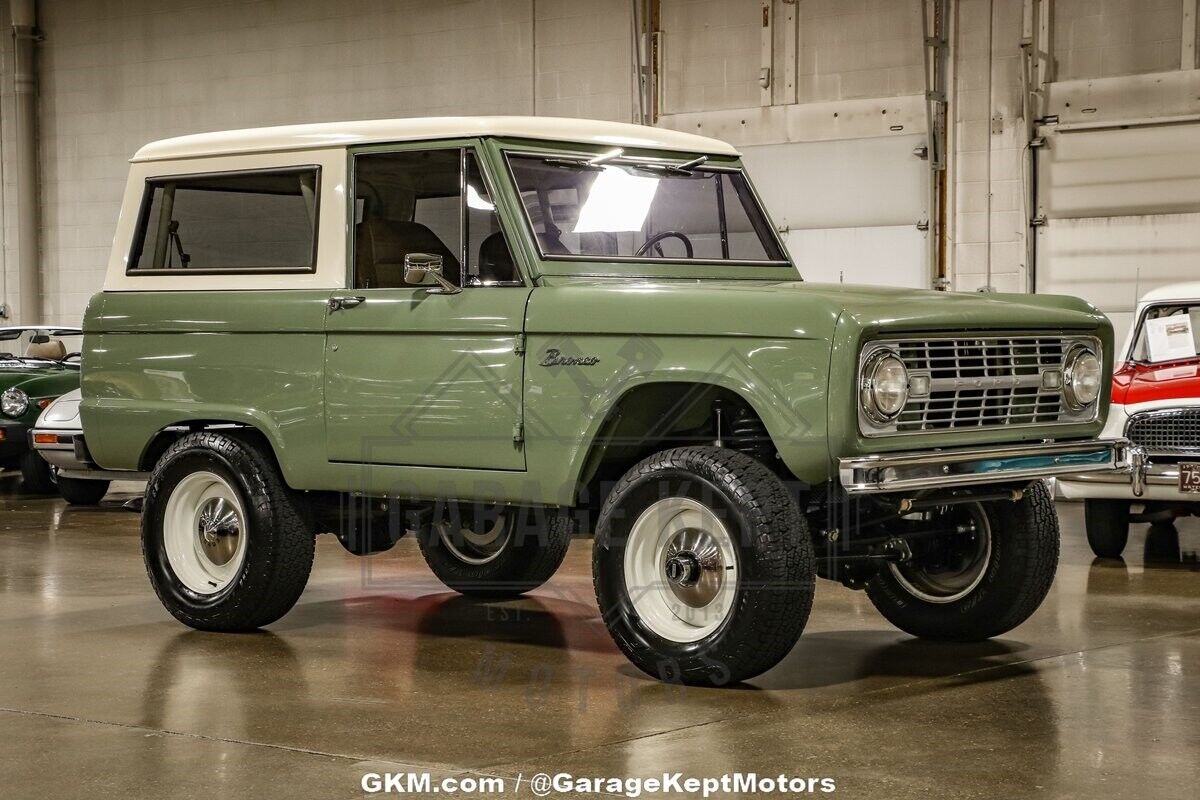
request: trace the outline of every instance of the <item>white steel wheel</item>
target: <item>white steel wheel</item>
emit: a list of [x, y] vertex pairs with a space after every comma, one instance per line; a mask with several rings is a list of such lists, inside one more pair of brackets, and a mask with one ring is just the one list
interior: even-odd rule
[[499, 513], [495, 519], [480, 524], [477, 528], [469, 527], [467, 519], [461, 520], [458, 527], [450, 518], [434, 525], [441, 542], [454, 557], [466, 564], [478, 566], [490, 563], [501, 555], [512, 537], [514, 519], [509, 513]]
[[180, 582], [190, 590], [201, 595], [215, 595], [229, 586], [238, 575], [245, 560], [248, 538], [246, 515], [238, 492], [221, 476], [209, 471], [197, 471], [187, 475], [176, 484], [167, 502], [163, 518], [163, 542], [170, 567]]
[[974, 504], [966, 507], [966, 513], [951, 513], [931, 516], [931, 524], [957, 523], [955, 532], [932, 543], [933, 547], [919, 563], [889, 563], [889, 568], [897, 583], [913, 596], [928, 603], [941, 604], [954, 603], [970, 595], [982, 582], [992, 558], [992, 537], [991, 526], [987, 515], [980, 506]]
[[707, 637], [719, 628], [732, 612], [738, 584], [738, 561], [734, 542], [724, 523], [704, 504], [688, 497], [669, 497], [653, 503], [635, 521], [630, 531], [624, 555], [624, 577], [626, 592], [640, 620], [657, 635], [672, 642], [693, 642]]

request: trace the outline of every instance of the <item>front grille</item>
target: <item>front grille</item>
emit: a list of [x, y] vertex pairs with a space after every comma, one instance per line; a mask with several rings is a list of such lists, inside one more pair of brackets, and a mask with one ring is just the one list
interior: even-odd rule
[[1133, 415], [1126, 426], [1126, 437], [1152, 455], [1200, 455], [1200, 407], [1149, 412]]
[[[1079, 416], [1065, 404], [1060, 382], [1065, 354], [1081, 337], [1035, 336], [954, 338], [910, 338], [886, 340], [871, 345], [891, 347], [905, 363], [910, 375], [910, 386], [928, 381], [929, 392], [923, 396], [911, 396], [901, 413], [890, 428], [869, 431], [874, 435], [1050, 424], [1094, 419], [1094, 408]], [[1098, 350], [1098, 343], [1091, 339], [1082, 339]]]

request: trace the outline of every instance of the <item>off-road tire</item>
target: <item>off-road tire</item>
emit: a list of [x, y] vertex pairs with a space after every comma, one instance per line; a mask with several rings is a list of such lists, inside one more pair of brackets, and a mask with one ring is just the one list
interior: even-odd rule
[[74, 505], [94, 506], [99, 504], [109, 490], [111, 481], [105, 480], [79, 479], [57, 476], [56, 481], [59, 493], [69, 504]]
[[918, 598], [901, 585], [889, 569], [883, 567], [868, 583], [866, 589], [869, 598], [879, 612], [896, 627], [912, 635], [932, 640], [968, 642], [985, 640], [1008, 632], [1029, 618], [1045, 599], [1056, 573], [1060, 548], [1060, 530], [1054, 506], [1045, 484], [1040, 481], [1030, 485], [1019, 502], [993, 501], [980, 504], [991, 526], [991, 555], [981, 582], [969, 594], [954, 602], [936, 603]]
[[[314, 557], [315, 535], [298, 495], [285, 484], [272, 453], [257, 437], [208, 431], [185, 435], [166, 450], [156, 464], [147, 485], [142, 516], [142, 548], [148, 575], [161, 602], [179, 621], [195, 629], [210, 631], [250, 631], [269, 624], [284, 616], [298, 600], [308, 580]], [[163, 518], [170, 493], [180, 480], [196, 471], [210, 471], [223, 477], [239, 493], [247, 519], [247, 550], [240, 572], [224, 589], [213, 595], [201, 595], [187, 588], [173, 573], [163, 542]]]
[[419, 548], [428, 566], [439, 580], [449, 588], [464, 595], [491, 598], [515, 597], [538, 588], [551, 578], [561, 565], [569, 548], [572, 526], [570, 518], [557, 510], [537, 508], [513, 508], [506, 512], [514, 515], [514, 528], [504, 549], [492, 560], [482, 564], [473, 564], [462, 560], [446, 546], [433, 526], [424, 526], [418, 533]]
[[1113, 559], [1120, 558], [1128, 542], [1130, 524], [1129, 520], [1130, 502], [1121, 500], [1084, 500], [1085, 528], [1088, 542], [1094, 554], [1099, 557]]
[[[663, 681], [708, 686], [735, 684], [759, 675], [774, 666], [794, 647], [806, 624], [811, 608], [816, 580], [813, 546], [805, 521], [793, 497], [779, 477], [760, 462], [735, 450], [711, 447], [684, 447], [656, 453], [637, 464], [622, 477], [606, 500], [600, 514], [593, 551], [593, 577], [598, 606], [614, 642], [640, 670]], [[670, 497], [686, 497], [699, 501], [716, 514], [733, 539], [738, 565], [739, 580], [729, 614], [719, 627], [696, 641], [681, 642], [661, 637], [639, 617], [626, 584], [624, 559], [628, 535], [642, 512], [654, 503]]]
[[30, 450], [22, 454], [20, 461], [20, 469], [22, 477], [22, 490], [27, 493], [34, 494], [54, 494], [56, 490], [50, 465], [35, 451]]

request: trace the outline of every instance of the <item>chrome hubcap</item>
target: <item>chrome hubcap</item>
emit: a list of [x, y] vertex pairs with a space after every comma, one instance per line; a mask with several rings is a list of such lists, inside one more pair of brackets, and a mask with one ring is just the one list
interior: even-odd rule
[[236, 511], [224, 497], [213, 497], [205, 501], [201, 509], [197, 525], [197, 535], [199, 539], [199, 552], [216, 566], [223, 566], [229, 563], [237, 553], [241, 531], [241, 525]]
[[665, 558], [663, 571], [667, 586], [679, 600], [692, 608], [702, 608], [710, 604], [718, 595], [725, 578], [725, 562], [715, 537], [706, 531], [694, 529], [686, 529], [676, 534], [667, 545], [664, 552]]

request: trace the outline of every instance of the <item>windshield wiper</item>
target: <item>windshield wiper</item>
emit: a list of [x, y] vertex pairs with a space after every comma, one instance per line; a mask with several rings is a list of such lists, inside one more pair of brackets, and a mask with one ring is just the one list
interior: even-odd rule
[[[550, 165], [570, 167], [577, 169], [601, 171], [605, 164], [622, 156], [624, 152], [620, 147], [588, 159], [586, 156], [572, 157], [567, 156], [547, 158], [542, 162]], [[689, 176], [694, 174], [694, 169], [708, 161], [710, 156], [702, 155], [677, 165], [643, 161], [630, 161], [629, 166], [644, 171]]]
[[565, 156], [544, 159], [544, 163], [556, 166], [565, 166], [582, 169], [601, 171], [606, 163], [621, 156], [624, 152], [622, 148], [616, 148], [607, 152], [591, 157], [583, 155], [576, 157]]
[[702, 155], [681, 164], [663, 164], [648, 162], [638, 162], [633, 165], [640, 170], [678, 175], [689, 176], [694, 175], [694, 169], [708, 161], [708, 155]]

